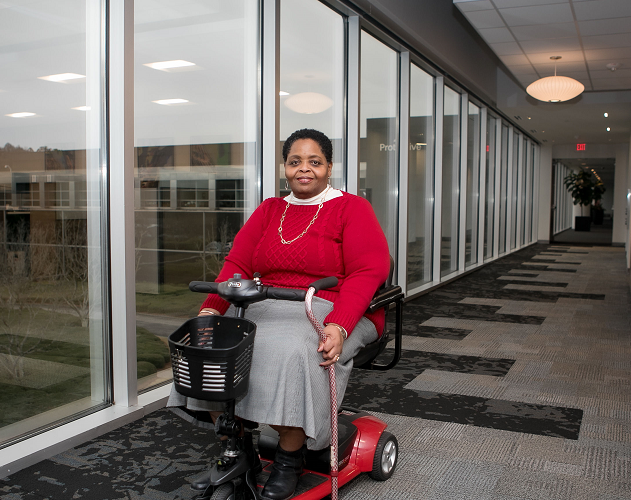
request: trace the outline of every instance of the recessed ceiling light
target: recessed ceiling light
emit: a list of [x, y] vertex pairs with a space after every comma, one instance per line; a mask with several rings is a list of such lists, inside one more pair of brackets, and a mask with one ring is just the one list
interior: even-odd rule
[[609, 132], [611, 130], [610, 126], [609, 128], [608, 126], [606, 130]]
[[50, 75], [37, 78], [40, 79], [55, 82], [63, 82], [80, 79], [85, 78], [87, 76], [73, 73], [64, 73], [60, 74]]
[[150, 63], [144, 64], [144, 65], [149, 67], [153, 69], [164, 71], [169, 69], [186, 67], [195, 66], [195, 63], [183, 60], [172, 60], [170, 61], [166, 61]]
[[5, 116], [17, 118], [21, 118], [26, 117], [35, 116], [35, 113], [27, 112], [17, 112], [19, 113], [14, 113], [5, 115]]
[[609, 116], [607, 112], [605, 112], [604, 115], [604, 117], [608, 117]]
[[164, 105], [166, 105], [181, 104], [190, 102], [188, 100], [176, 98], [177, 99], [168, 99], [151, 101], [157, 104]]
[[91, 109], [91, 107], [89, 106], [81, 106], [77, 107], [74, 107], [70, 109], [82, 111], [87, 111]]
[[288, 92], [284, 91], [280, 90], [282, 91], [279, 91], [279, 96], [283, 96], [290, 95]]

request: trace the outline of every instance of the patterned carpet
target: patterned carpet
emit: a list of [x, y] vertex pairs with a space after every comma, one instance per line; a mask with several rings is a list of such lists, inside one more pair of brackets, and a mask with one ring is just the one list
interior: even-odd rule
[[[369, 411], [383, 418], [400, 442], [400, 455], [398, 469], [390, 480], [378, 483], [363, 475], [340, 490], [340, 499], [501, 500], [631, 500], [631, 313], [628, 281], [622, 248], [532, 245], [406, 304], [404, 311], [404, 352], [399, 366], [388, 372], [353, 371], [344, 404]], [[15, 474], [0, 482], [0, 500], [132, 499], [137, 500], [192, 499], [188, 484], [218, 450], [213, 436], [188, 424], [162, 409], [141, 420]]]

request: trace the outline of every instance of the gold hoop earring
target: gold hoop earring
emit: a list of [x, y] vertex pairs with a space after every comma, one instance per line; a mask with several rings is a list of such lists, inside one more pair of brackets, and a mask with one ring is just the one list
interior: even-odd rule
[[285, 185], [285, 190], [289, 190], [289, 187], [287, 179]]
[[331, 186], [331, 176], [329, 176], [327, 180], [328, 180], [328, 185]]

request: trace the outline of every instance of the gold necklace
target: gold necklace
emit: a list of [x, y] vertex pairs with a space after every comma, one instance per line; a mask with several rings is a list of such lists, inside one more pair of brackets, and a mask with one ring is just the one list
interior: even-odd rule
[[280, 224], [278, 228], [278, 233], [283, 244], [288, 245], [292, 243], [300, 238], [306, 234], [309, 229], [313, 224], [316, 220], [323, 205], [328, 191], [330, 186], [327, 186], [322, 197], [320, 204], [318, 205], [318, 209], [315, 215], [306, 228], [302, 233], [293, 239], [289, 241], [285, 240], [282, 235], [282, 225], [285, 218], [286, 213], [290, 205], [289, 201], [288, 201], [280, 221]]

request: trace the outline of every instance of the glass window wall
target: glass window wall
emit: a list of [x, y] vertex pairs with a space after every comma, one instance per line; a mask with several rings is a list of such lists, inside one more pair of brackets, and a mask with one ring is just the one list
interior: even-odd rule
[[467, 142], [466, 197], [467, 202], [466, 211], [465, 244], [465, 265], [471, 265], [477, 263], [478, 245], [479, 201], [480, 154], [480, 146], [481, 142], [480, 135], [480, 121], [481, 115], [480, 108], [472, 103], [469, 103], [468, 112]]
[[[331, 177], [332, 187], [342, 188], [345, 184], [343, 161], [345, 154], [345, 115], [344, 111], [345, 99], [345, 30], [343, 17], [316, 0], [281, 0], [280, 61], [280, 131], [281, 149], [283, 141], [295, 130], [306, 128], [313, 128], [326, 134], [333, 141], [333, 169]], [[317, 26], [318, 36], [305, 36], [304, 30], [296, 27], [304, 25], [305, 19], [313, 26]], [[280, 167], [280, 188], [281, 196], [286, 195], [284, 169]]]
[[459, 220], [460, 186], [460, 142], [461, 128], [460, 124], [461, 114], [461, 96], [455, 91], [448, 87], [444, 87], [443, 132], [442, 203], [441, 228], [441, 277], [451, 274], [458, 269]]
[[435, 86], [433, 77], [412, 64], [410, 78], [409, 162], [408, 169], [408, 206], [407, 287], [408, 291], [431, 281], [432, 276], [433, 220], [434, 213], [433, 168]]
[[2, 5], [3, 61], [0, 124], [0, 183], [3, 199], [0, 209], [0, 413], [0, 446], [40, 429], [79, 413], [102, 407], [109, 402], [109, 382], [106, 374], [108, 342], [103, 321], [103, 265], [106, 248], [102, 239], [102, 192], [103, 78], [101, 71], [102, 20], [99, 2], [60, 0], [55, 2], [30, 2], [27, 8], [19, 2]]
[[361, 31], [361, 67], [360, 84], [361, 88], [360, 121], [360, 195], [366, 198], [372, 205], [388, 241], [391, 255], [396, 256], [397, 220], [398, 127], [399, 87], [399, 54], [366, 32]]
[[494, 232], [495, 210], [495, 203], [496, 141], [496, 132], [497, 120], [489, 114], [487, 114], [486, 145], [486, 189], [484, 213], [485, 220], [484, 229], [484, 261], [493, 256]]
[[137, 314], [138, 388], [142, 390], [171, 379], [166, 337], [185, 319], [196, 315], [204, 297], [188, 292], [187, 283], [192, 280], [214, 280], [238, 230], [259, 201], [256, 153], [258, 126], [257, 86], [259, 14], [257, 0], [190, 2], [169, 5], [156, 0], [135, 0], [135, 64], [136, 292]]
[[507, 229], [508, 188], [508, 170], [509, 150], [508, 146], [509, 140], [509, 129], [507, 125], [502, 124], [501, 141], [501, 154], [500, 177], [500, 193], [499, 236], [499, 253], [500, 255], [505, 253], [507, 249], [507, 243], [506, 239]]
[[518, 201], [519, 191], [521, 186], [519, 177], [520, 171], [519, 167], [520, 161], [520, 135], [516, 132], [513, 133], [512, 152], [512, 161], [510, 166], [511, 170], [511, 184], [509, 187], [509, 194], [510, 210], [511, 216], [509, 221], [510, 225], [510, 250], [517, 248], [517, 239]]

